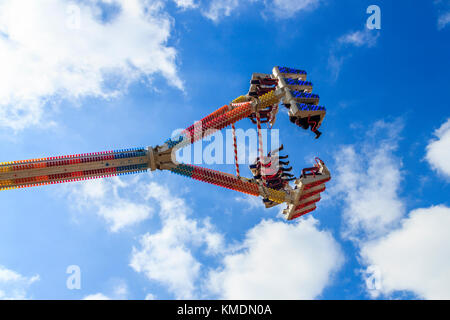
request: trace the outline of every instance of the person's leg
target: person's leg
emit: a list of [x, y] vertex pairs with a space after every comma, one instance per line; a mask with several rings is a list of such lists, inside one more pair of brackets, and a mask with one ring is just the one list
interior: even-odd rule
[[310, 119], [308, 121], [311, 126], [311, 131], [315, 133], [316, 135], [316, 137], [314, 138], [318, 139], [322, 133], [318, 130], [318, 124], [320, 121], [320, 116], [312, 116], [314, 117], [310, 117]]
[[317, 130], [313, 131], [316, 135], [315, 139], [318, 139], [321, 135], [322, 134], [319, 130], [315, 129]]

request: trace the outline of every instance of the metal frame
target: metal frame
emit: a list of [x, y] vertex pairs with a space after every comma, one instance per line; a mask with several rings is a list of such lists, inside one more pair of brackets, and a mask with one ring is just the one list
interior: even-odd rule
[[[308, 94], [312, 93], [312, 83], [306, 82], [306, 72], [290, 68], [274, 67], [273, 74], [253, 73], [249, 92], [256, 90], [255, 80], [262, 78], [269, 78], [277, 80], [273, 89], [259, 96], [247, 94], [236, 99], [231, 103], [220, 108], [183, 131], [176, 137], [169, 139], [161, 146], [120, 150], [46, 158], [0, 163], [0, 190], [4, 190], [105, 177], [146, 171], [167, 170], [180, 175], [255, 196], [262, 196], [275, 204], [286, 203], [287, 207], [283, 212], [289, 221], [316, 209], [315, 203], [320, 200], [320, 194], [325, 188], [325, 183], [331, 179], [330, 171], [321, 160], [317, 160], [311, 174], [302, 176], [296, 180], [294, 186], [287, 185], [283, 190], [272, 189], [254, 180], [188, 164], [177, 163], [175, 154], [177, 150], [254, 114], [258, 115], [261, 110], [281, 102], [290, 107], [289, 115], [301, 117], [321, 115], [319, 127], [325, 115], [325, 108], [317, 110], [318, 98], [310, 102], [293, 96], [293, 90], [302, 90]], [[286, 83], [285, 79], [297, 80], [303, 81], [302, 85]], [[300, 109], [297, 107], [302, 103], [312, 107]]]

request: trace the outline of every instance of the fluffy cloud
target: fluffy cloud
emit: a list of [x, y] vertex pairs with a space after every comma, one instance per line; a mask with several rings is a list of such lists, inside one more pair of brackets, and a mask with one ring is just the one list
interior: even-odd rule
[[156, 296], [153, 294], [151, 293], [149, 293], [145, 296], [145, 300], [156, 300]]
[[450, 119], [448, 119], [440, 128], [435, 131], [436, 138], [429, 142], [426, 148], [426, 159], [434, 170], [450, 179]]
[[[78, 2], [51, 0], [40, 3], [23, 0], [5, 0], [0, 3], [0, 85], [0, 127], [12, 129], [16, 131], [32, 126], [51, 124], [51, 107], [61, 99], [74, 100], [85, 97], [93, 97], [105, 99], [113, 98], [125, 92], [129, 84], [139, 79], [151, 80], [154, 75], [161, 74], [175, 87], [182, 89], [183, 84], [177, 73], [175, 48], [168, 46], [173, 20], [164, 9], [165, 1], [115, 0], [82, 1]], [[200, 2], [192, 0], [173, 0], [178, 7], [184, 9], [199, 8], [204, 16], [214, 21], [230, 15], [239, 7], [238, 0], [213, 0], [200, 6]], [[316, 8], [320, 0], [276, 0], [263, 3], [279, 17], [290, 17], [297, 12]]]
[[293, 16], [300, 11], [313, 10], [320, 4], [320, 0], [273, 0], [271, 4], [275, 12], [279, 17], [288, 18]]
[[139, 177], [135, 177], [129, 184], [117, 177], [105, 180], [101, 179], [86, 181], [81, 184], [68, 186], [70, 189], [70, 195], [77, 207], [81, 211], [90, 210], [95, 212], [99, 216], [105, 220], [108, 225], [111, 232], [117, 232], [126, 227], [132, 226], [149, 218], [153, 212], [153, 208], [145, 202], [137, 203], [129, 196], [122, 196], [119, 194], [129, 192], [136, 193], [135, 188], [130, 189], [129, 187], [137, 184]]
[[[401, 162], [393, 154], [396, 148], [396, 137], [401, 126], [399, 123], [388, 124], [384, 122], [377, 122], [369, 134], [377, 141], [341, 147], [335, 156], [336, 166], [333, 180], [336, 184], [332, 191], [331, 195], [338, 196], [344, 200], [343, 218], [345, 222], [345, 230], [344, 235], [353, 239], [361, 239], [372, 238], [382, 235], [393, 227], [404, 216], [404, 204], [398, 196], [401, 180]], [[367, 141], [372, 140], [368, 136]]]
[[115, 0], [83, 1], [76, 4], [68, 1], [50, 0], [43, 2], [20, 0], [3, 0], [0, 4], [0, 126], [19, 130], [31, 125], [39, 125], [46, 112], [46, 105], [57, 99], [75, 99], [87, 96], [106, 98], [112, 98], [123, 92], [131, 82], [143, 77], [147, 79], [155, 74], [161, 74], [175, 87], [182, 88], [182, 83], [177, 75], [175, 62], [176, 52], [174, 48], [167, 46], [172, 24], [170, 17], [163, 11], [163, 1]]
[[433, 2], [438, 12], [437, 27], [438, 30], [441, 30], [447, 27], [450, 23], [450, 1], [446, 0], [435, 0]]
[[140, 248], [133, 248], [130, 265], [135, 271], [144, 273], [148, 279], [160, 282], [168, 287], [169, 291], [173, 293], [176, 298], [191, 298], [196, 296], [196, 289], [195, 284], [198, 280], [201, 272], [201, 264], [193, 254], [194, 248], [205, 247], [204, 251], [208, 254], [214, 254], [220, 252], [223, 246], [222, 235], [216, 232], [213, 227], [207, 220], [200, 223], [188, 217], [190, 209], [183, 199], [172, 195], [167, 188], [152, 182], [147, 187], [146, 198], [156, 201], [160, 207], [160, 216], [162, 223], [162, 228], [154, 234], [147, 233], [140, 238]]
[[223, 17], [230, 16], [231, 13], [237, 8], [239, 4], [237, 0], [212, 0], [206, 10], [201, 11], [205, 16], [206, 17], [214, 21], [218, 21], [219, 20]]
[[346, 34], [345, 34], [338, 39], [338, 44], [350, 45], [358, 47], [366, 46], [369, 47], [373, 47], [376, 43], [377, 40], [379, 36], [379, 32], [372, 31], [366, 28], [367, 29], [365, 29], [361, 31], [350, 32]]
[[[278, 18], [289, 18], [301, 11], [314, 10], [320, 4], [320, 0], [274, 0], [270, 1], [264, 1], [266, 8], [274, 13]], [[208, 18], [216, 22], [222, 18], [229, 16], [237, 9], [240, 4], [238, 0], [211, 0], [208, 5], [205, 5], [206, 9], [203, 9], [202, 13]], [[249, 0], [246, 2], [262, 2], [259, 0]]]
[[450, 11], [448, 12], [446, 12], [440, 15], [439, 14], [438, 21], [438, 30], [441, 30], [445, 28], [450, 22]]
[[[139, 238], [139, 247], [133, 247], [130, 265], [135, 271], [143, 273], [148, 279], [160, 282], [164, 285], [178, 298], [191, 298], [196, 296], [198, 289], [195, 284], [201, 274], [202, 264], [197, 260], [196, 253], [198, 248], [202, 254], [213, 256], [223, 251], [223, 236], [217, 232], [208, 219], [198, 221], [189, 217], [191, 211], [185, 200], [172, 194], [168, 188], [153, 182], [145, 183], [137, 176], [128, 183], [116, 177], [108, 180], [92, 180], [70, 188], [71, 203], [75, 203], [80, 211], [90, 210], [95, 212], [106, 221], [109, 226], [110, 231], [115, 232], [134, 225], [150, 217], [159, 204], [159, 215], [162, 226], [158, 232], [145, 234]], [[86, 298], [116, 298], [120, 295], [116, 291], [107, 295], [100, 293], [87, 296]]]
[[194, 8], [195, 8], [199, 5], [193, 0], [174, 0], [174, 1], [177, 6], [178, 7], [183, 9]]
[[241, 203], [244, 211], [248, 211], [256, 209], [263, 210], [265, 210], [265, 207], [263, 202], [262, 202], [260, 197], [256, 197], [251, 195], [245, 195], [241, 196], [235, 197], [235, 201], [236, 201]]
[[435, 206], [430, 208], [413, 210], [408, 217], [402, 221], [401, 227], [376, 240], [364, 244], [361, 250], [361, 254], [370, 271], [368, 276], [373, 278], [373, 287], [369, 291], [374, 297], [381, 293], [389, 295], [397, 291], [408, 290], [425, 299], [450, 299], [450, 274], [447, 269], [450, 264], [450, 236], [448, 229], [450, 222], [450, 208], [443, 206]]
[[[400, 160], [394, 155], [397, 144], [399, 131], [403, 127], [397, 123], [390, 124], [378, 121], [365, 138], [366, 142], [340, 148], [336, 156], [336, 172], [334, 180], [337, 184], [332, 192], [332, 196], [343, 196], [344, 203], [343, 214], [346, 235], [352, 239], [357, 247], [363, 269], [362, 276], [369, 294], [374, 298], [382, 294], [390, 298], [403, 291], [411, 292], [421, 298], [430, 299], [448, 299], [450, 295], [450, 277], [447, 272], [450, 261], [450, 237], [447, 230], [450, 220], [450, 208], [443, 206], [435, 206], [428, 208], [414, 210], [405, 216], [404, 203], [398, 196], [401, 180]], [[437, 140], [430, 143], [427, 155], [432, 154], [435, 149], [439, 152], [446, 152], [442, 145], [448, 137], [449, 121], [436, 131]], [[380, 130], [386, 134], [380, 136]]]
[[[142, 220], [130, 222], [128, 216], [140, 211], [135, 209], [128, 211], [122, 209], [130, 203], [144, 207], [145, 212], [151, 212], [158, 204], [161, 228], [155, 232], [145, 234], [139, 237], [139, 243], [132, 249], [130, 265], [135, 271], [144, 274], [149, 280], [161, 283], [177, 298], [195, 298], [213, 295], [231, 298], [259, 298], [264, 291], [276, 298], [315, 298], [320, 294], [325, 286], [329, 284], [331, 275], [340, 268], [343, 258], [339, 247], [330, 233], [318, 229], [316, 220], [311, 218], [290, 224], [284, 222], [264, 221], [249, 231], [246, 239], [242, 244], [225, 246], [223, 237], [207, 219], [200, 221], [190, 217], [191, 211], [188, 204], [184, 199], [174, 195], [168, 188], [154, 182], [138, 184], [139, 176], [128, 184], [117, 178], [106, 180], [94, 180], [71, 189], [71, 193], [80, 209], [87, 207], [93, 209], [106, 220], [113, 232]], [[213, 260], [223, 263], [223, 267], [210, 272], [209, 282], [203, 281], [208, 271], [203, 263], [204, 259]], [[89, 299], [113, 299], [117, 294], [95, 293], [84, 298]], [[249, 283], [236, 284], [242, 277], [248, 279]], [[315, 277], [308, 276], [310, 271], [314, 270]], [[214, 286], [215, 290], [204, 290]], [[250, 269], [255, 273], [250, 277]], [[136, 191], [138, 196], [131, 197]], [[272, 277], [263, 277], [270, 273]], [[137, 186], [129, 189], [130, 185]]]
[[112, 279], [109, 281], [115, 283], [108, 294], [100, 293], [91, 294], [84, 297], [83, 300], [123, 300], [128, 298], [129, 294], [128, 286], [127, 285], [125, 281], [121, 279]]
[[27, 291], [30, 285], [35, 282], [39, 280], [39, 276], [37, 275], [31, 277], [27, 277], [20, 274], [15, 271], [8, 269], [5, 267], [0, 265], [0, 299], [8, 300], [11, 299], [15, 300], [22, 299], [27, 299]]
[[[185, 200], [173, 194], [168, 188], [153, 182], [140, 186], [139, 194], [145, 203], [153, 207], [159, 204], [160, 229], [153, 233], [147, 233], [139, 238], [139, 244], [133, 248], [129, 265], [137, 272], [144, 274], [149, 280], [161, 283], [178, 299], [203, 297], [212, 294], [230, 298], [251, 297], [257, 298], [264, 291], [277, 297], [301, 298], [313, 298], [319, 295], [328, 283], [333, 272], [338, 270], [343, 260], [339, 247], [330, 234], [317, 228], [317, 221], [312, 218], [292, 224], [282, 222], [264, 221], [248, 232], [247, 241], [237, 246], [244, 249], [236, 253], [236, 246], [225, 247], [223, 236], [211, 224], [208, 219], [200, 221], [190, 217], [191, 210]], [[81, 203], [88, 202], [101, 203], [106, 195], [118, 196], [119, 191], [126, 186], [123, 181], [118, 179], [109, 185], [102, 182], [95, 181], [85, 186], [86, 190], [76, 194]], [[211, 272], [210, 282], [206, 284], [201, 281], [207, 270], [200, 260], [206, 257], [216, 259], [223, 256], [223, 268]], [[90, 299], [111, 298], [111, 296], [99, 293], [85, 297]], [[257, 266], [252, 277], [247, 274], [252, 265]], [[249, 282], [236, 286], [241, 277], [247, 278]], [[213, 292], [204, 290], [205, 286], [221, 288]], [[130, 201], [125, 197], [121, 197], [117, 203]], [[315, 277], [308, 277], [309, 270], [314, 270]], [[264, 277], [263, 274], [271, 274], [276, 276]]]
[[92, 294], [84, 297], [83, 300], [112, 300], [109, 297], [101, 293], [95, 293], [97, 294]]
[[240, 250], [225, 256], [223, 262], [223, 268], [211, 272], [208, 281], [208, 286], [213, 293], [224, 299], [313, 299], [320, 295], [323, 289], [329, 284], [332, 274], [339, 269], [343, 261], [343, 257], [339, 246], [329, 232], [317, 230], [317, 220], [310, 217], [291, 224], [269, 220], [262, 221], [248, 232]]
[[353, 47], [365, 47], [370, 48], [375, 46], [380, 33], [375, 30], [370, 30], [365, 28], [365, 29], [357, 31], [352, 31], [341, 36], [337, 40], [331, 47], [328, 59], [328, 67], [331, 71], [333, 75], [335, 80], [338, 78], [343, 65], [346, 60], [351, 57], [351, 53], [348, 52], [349, 49]]
[[100, 206], [98, 214], [104, 218], [110, 226], [111, 232], [116, 232], [122, 228], [129, 225], [133, 225], [137, 223], [147, 219], [151, 210], [148, 206], [144, 205], [136, 204], [126, 201], [122, 201], [117, 204], [110, 206]]

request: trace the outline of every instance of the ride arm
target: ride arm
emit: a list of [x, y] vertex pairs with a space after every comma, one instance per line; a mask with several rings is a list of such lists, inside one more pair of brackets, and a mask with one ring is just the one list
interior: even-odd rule
[[71, 155], [43, 158], [0, 163], [0, 190], [5, 190], [35, 186], [98, 178], [140, 172], [147, 170], [148, 166], [148, 151], [143, 148], [134, 148], [130, 149]]

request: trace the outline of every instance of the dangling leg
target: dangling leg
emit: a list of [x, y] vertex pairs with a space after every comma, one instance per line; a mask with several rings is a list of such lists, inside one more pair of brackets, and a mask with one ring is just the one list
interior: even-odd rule
[[313, 131], [316, 135], [315, 139], [318, 139], [321, 135], [322, 133], [318, 130], [317, 129]]
[[311, 125], [311, 131], [315, 133], [316, 135], [315, 139], [318, 139], [321, 135], [322, 133], [318, 130], [317, 126], [318, 122], [319, 119], [320, 121], [320, 116], [318, 120], [317, 118], [316, 120], [317, 116], [314, 116], [312, 120], [309, 116], [308, 119], [308, 124]]

